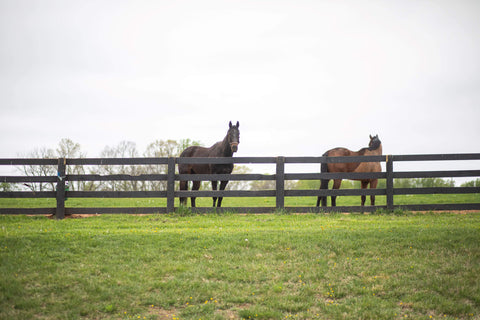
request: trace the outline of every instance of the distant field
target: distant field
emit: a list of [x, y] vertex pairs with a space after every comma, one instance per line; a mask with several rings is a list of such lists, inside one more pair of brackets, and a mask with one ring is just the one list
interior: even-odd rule
[[291, 319], [480, 319], [480, 212], [468, 214], [432, 213], [425, 214], [367, 215], [320, 214], [290, 215], [271, 214], [261, 215], [210, 214], [181, 217], [177, 215], [105, 215], [82, 219], [53, 220], [44, 217], [0, 216], [0, 319]]
[[[99, 199], [95, 198], [85, 199], [71, 198], [65, 202], [67, 207], [166, 207], [166, 199], [157, 198], [117, 199]], [[447, 195], [442, 194], [438, 195], [409, 195], [395, 196], [394, 200], [396, 205], [411, 204], [426, 204], [430, 203], [435, 204], [462, 203], [480, 203], [480, 194], [461, 194]], [[225, 207], [275, 207], [275, 198], [270, 197], [266, 198], [224, 198], [222, 205]], [[0, 199], [0, 207], [6, 208], [13, 207], [24, 207], [28, 208], [39, 207], [56, 207], [55, 199]], [[285, 206], [316, 206], [316, 197], [285, 197]], [[342, 197], [337, 197], [337, 205], [342, 206], [356, 206], [360, 205], [360, 196], [344, 196]], [[208, 207], [212, 205], [212, 198], [197, 198], [197, 206]], [[376, 205], [385, 205], [386, 201], [385, 196], [376, 196]], [[370, 200], [368, 196], [366, 205], [370, 205]], [[178, 197], [175, 201], [175, 205], [178, 206]], [[190, 198], [187, 203], [190, 205]], [[330, 198], [328, 200], [330, 206]]]

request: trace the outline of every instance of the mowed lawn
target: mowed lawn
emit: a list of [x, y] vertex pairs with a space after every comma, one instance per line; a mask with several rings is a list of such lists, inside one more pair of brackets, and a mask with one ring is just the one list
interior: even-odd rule
[[44, 217], [0, 216], [0, 319], [358, 319], [480, 319], [480, 213], [457, 214], [447, 213], [402, 213], [394, 214], [325, 214], [287, 215], [277, 214], [255, 215], [216, 214], [181, 216], [175, 215], [148, 215], [144, 216], [104, 215], [81, 219], [50, 220]]
[[[167, 203], [166, 198], [70, 198], [65, 202], [66, 207], [70, 207], [74, 208], [79, 207], [166, 207]], [[394, 205], [419, 204], [439, 204], [462, 203], [480, 203], [480, 194], [443, 194], [421, 195], [396, 195], [394, 199]], [[41, 208], [48, 207], [52, 208], [56, 207], [56, 200], [47, 198], [26, 198], [22, 199], [6, 198], [0, 198], [0, 208]], [[222, 204], [223, 207], [269, 207], [276, 208], [275, 197], [262, 197], [242, 198], [224, 197]], [[285, 206], [297, 207], [316, 207], [317, 197], [285, 197]], [[360, 196], [339, 196], [337, 199], [337, 206], [359, 206], [361, 202]], [[212, 197], [202, 197], [196, 199], [198, 207], [212, 207]], [[386, 205], [386, 196], [376, 196], [376, 205]], [[370, 205], [370, 197], [367, 196], [366, 205]], [[175, 207], [179, 206], [178, 197], [175, 200]], [[331, 197], [328, 197], [328, 205], [330, 206]], [[188, 199], [188, 208], [190, 205], [190, 199]]]

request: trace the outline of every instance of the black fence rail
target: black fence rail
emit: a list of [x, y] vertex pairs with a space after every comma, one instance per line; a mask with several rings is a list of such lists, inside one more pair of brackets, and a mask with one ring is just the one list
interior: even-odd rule
[[[0, 159], [0, 165], [9, 166], [27, 166], [46, 165], [57, 166], [57, 176], [0, 176], [0, 182], [11, 183], [51, 183], [56, 185], [56, 191], [44, 191], [40, 192], [22, 191], [0, 192], [0, 198], [56, 198], [56, 208], [0, 208], [0, 214], [51, 214], [61, 219], [70, 214], [135, 213], [170, 213], [176, 211], [175, 198], [186, 197], [275, 197], [276, 207], [258, 207], [192, 208], [192, 212], [205, 212], [268, 213], [280, 210], [291, 212], [372, 212], [380, 209], [389, 210], [400, 208], [413, 211], [436, 210], [480, 210], [480, 203], [423, 204], [395, 205], [395, 195], [480, 193], [480, 187], [395, 188], [393, 179], [412, 178], [441, 178], [480, 177], [480, 170], [420, 171], [394, 172], [394, 163], [404, 161], [451, 161], [480, 160], [480, 153], [465, 154], [392, 155], [347, 157], [250, 157], [216, 158], [92, 158], [70, 159], [66, 158], [54, 159]], [[285, 207], [285, 197], [332, 196], [356, 196], [365, 195], [386, 196], [386, 205], [378, 206], [359, 206], [315, 207], [313, 202], [311, 207]], [[292, 180], [349, 179], [373, 179], [386, 179], [386, 189], [295, 190], [285, 189], [285, 181]], [[240, 164], [275, 164], [275, 174], [200, 174], [188, 175], [176, 173], [176, 165], [181, 163], [198, 164], [223, 164], [227, 163]], [[155, 191], [65, 191], [66, 181], [167, 181], [167, 190]], [[285, 173], [285, 164], [349, 163], [347, 162], [385, 162], [386, 171], [374, 173]], [[166, 198], [166, 207], [111, 207], [81, 208], [65, 207], [66, 197], [71, 198]], [[275, 181], [275, 190], [211, 190], [187, 191], [175, 190], [175, 181], [208, 181], [253, 181], [266, 180]], [[162, 165], [167, 166], [166, 174], [142, 174], [138, 175], [120, 174], [107, 175], [91, 174], [66, 175], [66, 166], [74, 166], [131, 165]]]

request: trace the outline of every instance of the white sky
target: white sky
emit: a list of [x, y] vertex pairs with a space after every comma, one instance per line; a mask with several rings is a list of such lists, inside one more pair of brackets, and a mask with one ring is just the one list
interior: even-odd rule
[[449, 0], [443, 1], [362, 1], [282, 0], [184, 1], [132, 1], [0, 0], [0, 157], [16, 157], [39, 147], [55, 148], [63, 137], [73, 139], [89, 157], [98, 157], [105, 146], [116, 146], [121, 140], [135, 141], [141, 155], [148, 144], [158, 139], [199, 139], [206, 147], [224, 138], [229, 121], [240, 121], [241, 141], [237, 156], [318, 156], [328, 149], [342, 145], [357, 150], [368, 145], [368, 134], [379, 134], [385, 154], [480, 152], [480, 1]]

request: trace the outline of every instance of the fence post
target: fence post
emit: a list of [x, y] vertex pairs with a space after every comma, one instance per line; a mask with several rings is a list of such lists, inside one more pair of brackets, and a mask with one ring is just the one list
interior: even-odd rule
[[56, 210], [56, 219], [64, 219], [65, 215], [65, 189], [66, 167], [66, 158], [59, 158], [58, 161], [57, 177], [56, 194], [56, 201], [57, 205]]
[[281, 157], [277, 157], [276, 164], [276, 210], [280, 210], [284, 209], [284, 205], [285, 185], [285, 158], [280, 156]]
[[386, 194], [387, 210], [392, 211], [393, 211], [394, 207], [394, 200], [393, 169], [393, 160], [394, 160], [392, 155], [387, 155], [386, 158], [386, 175], [387, 173], [386, 182]]
[[169, 157], [168, 160], [168, 165], [167, 192], [167, 213], [172, 213], [174, 212], [175, 186], [175, 157]]

